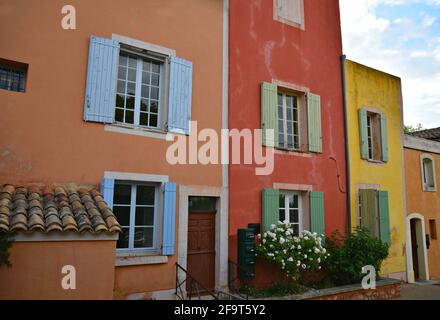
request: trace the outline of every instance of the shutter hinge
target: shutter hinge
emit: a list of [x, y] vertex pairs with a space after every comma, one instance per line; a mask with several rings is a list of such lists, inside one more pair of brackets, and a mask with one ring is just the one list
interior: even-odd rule
[[90, 98], [87, 94], [86, 99], [87, 108], [90, 109]]

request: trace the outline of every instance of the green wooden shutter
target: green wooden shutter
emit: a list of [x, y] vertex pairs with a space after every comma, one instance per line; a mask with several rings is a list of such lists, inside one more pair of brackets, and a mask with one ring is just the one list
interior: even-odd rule
[[[277, 94], [277, 85], [269, 83], [263, 82], [261, 86], [261, 129], [263, 130], [262, 137], [263, 141], [263, 145], [267, 147], [274, 147], [278, 146], [278, 127]], [[272, 140], [266, 133], [266, 130], [270, 130], [270, 129], [274, 130], [274, 135]]]
[[376, 214], [377, 206], [376, 201], [377, 191], [370, 189], [360, 190], [360, 203], [361, 223], [361, 227], [369, 230], [372, 236], [376, 236]]
[[322, 132], [321, 109], [321, 100], [320, 96], [312, 93], [308, 93], [307, 96], [307, 102], [308, 124], [308, 134], [309, 152], [322, 153]]
[[280, 195], [279, 190], [271, 189], [264, 189], [262, 193], [262, 216], [263, 232], [269, 231], [272, 224], [277, 225], [279, 220], [279, 197]]
[[324, 192], [310, 192], [310, 206], [311, 228], [311, 232], [315, 232], [319, 235], [325, 235], [325, 221], [324, 198]]
[[364, 109], [360, 109], [359, 112], [359, 123], [360, 137], [360, 141], [361, 159], [368, 160], [369, 156], [368, 147], [368, 134], [367, 115], [367, 111]]
[[382, 157], [382, 161], [387, 162], [388, 162], [389, 158], [388, 147], [387, 125], [387, 120], [385, 114], [381, 114], [380, 118], [381, 124], [381, 139]]
[[378, 194], [379, 210], [380, 224], [379, 223], [380, 230], [380, 239], [384, 242], [390, 245], [391, 243], [390, 227], [389, 206], [389, 201], [388, 192], [384, 191], [379, 191]]

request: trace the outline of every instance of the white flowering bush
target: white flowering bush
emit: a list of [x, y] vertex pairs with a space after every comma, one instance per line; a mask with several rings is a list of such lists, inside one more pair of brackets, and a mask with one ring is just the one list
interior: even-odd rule
[[278, 225], [272, 225], [270, 230], [258, 236], [261, 241], [257, 246], [257, 254], [264, 257], [282, 268], [290, 278], [297, 279], [300, 272], [310, 270], [320, 270], [323, 262], [329, 255], [326, 250], [322, 245], [322, 236], [306, 231], [302, 232], [296, 237], [288, 222], [283, 223], [279, 221]]

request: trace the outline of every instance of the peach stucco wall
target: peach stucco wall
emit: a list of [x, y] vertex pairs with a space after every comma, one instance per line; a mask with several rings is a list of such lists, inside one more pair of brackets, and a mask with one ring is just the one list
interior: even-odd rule
[[[425, 232], [429, 235], [429, 219], [436, 219], [437, 228], [437, 232], [440, 233], [440, 202], [439, 191], [440, 181], [439, 177], [440, 171], [440, 154], [427, 153], [434, 158], [436, 169], [437, 192], [423, 192], [422, 185], [421, 163], [420, 160], [421, 155], [426, 153], [421, 151], [406, 148], [404, 149], [405, 159], [406, 190], [407, 198], [407, 213], [410, 214], [417, 213], [423, 215], [425, 219]], [[430, 276], [433, 279], [440, 279], [440, 239], [434, 240], [431, 239], [431, 245], [428, 251], [428, 260]]]
[[[176, 50], [176, 55], [193, 62], [193, 86], [192, 119], [197, 120], [199, 129], [212, 128], [219, 132], [221, 128], [222, 106], [223, 0], [151, 0], [109, 1], [105, 0], [39, 1], [14, 0], [0, 3], [0, 30], [9, 30], [0, 34], [0, 58], [17, 61], [29, 64], [26, 93], [19, 93], [0, 90], [0, 105], [2, 112], [0, 119], [0, 183], [57, 183], [70, 182], [98, 185], [105, 171], [126, 172], [169, 176], [169, 180], [181, 185], [192, 185], [218, 187], [222, 185], [221, 165], [188, 165], [172, 166], [167, 164], [165, 156], [169, 143], [164, 140], [104, 131], [104, 124], [83, 122], [83, 113], [89, 41], [91, 35], [109, 38], [116, 34]], [[122, 290], [123, 294], [174, 288], [174, 256], [166, 265], [117, 268], [115, 287]], [[76, 8], [77, 30], [62, 30], [61, 25], [61, 8], [68, 3]]]
[[[0, 300], [7, 299], [112, 299], [114, 282], [115, 241], [73, 241], [69, 242], [15, 242], [10, 250], [12, 267], [0, 267]], [[62, 274], [62, 268], [66, 265], [74, 266], [76, 271], [76, 290], [66, 290], [62, 288], [61, 283], [66, 274]]]

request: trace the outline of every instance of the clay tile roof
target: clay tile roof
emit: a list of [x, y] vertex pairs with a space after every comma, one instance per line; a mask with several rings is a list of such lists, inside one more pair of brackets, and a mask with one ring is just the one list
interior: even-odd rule
[[36, 186], [26, 187], [6, 184], [0, 187], [0, 231], [13, 232], [31, 232], [38, 231], [47, 233], [52, 231], [67, 232], [65, 231], [82, 232], [110, 232], [112, 233], [121, 232], [121, 228], [112, 210], [108, 207], [100, 193], [96, 190], [88, 190], [84, 188], [77, 190], [71, 188], [69, 189], [59, 186], [54, 187], [48, 186], [41, 188]]
[[412, 135], [416, 137], [417, 137], [430, 140], [439, 141], [440, 143], [440, 126], [439, 128], [435, 128], [426, 130], [418, 131], [410, 134]]

